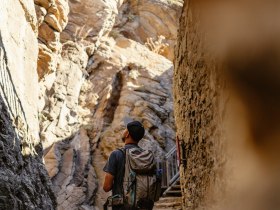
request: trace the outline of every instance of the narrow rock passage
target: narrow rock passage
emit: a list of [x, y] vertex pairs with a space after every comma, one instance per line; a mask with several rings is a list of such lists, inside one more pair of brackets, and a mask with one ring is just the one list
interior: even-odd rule
[[[0, 191], [0, 209], [30, 209], [91, 210], [100, 209], [108, 196], [102, 189], [104, 174], [102, 170], [108, 156], [113, 150], [122, 146], [121, 136], [127, 118], [142, 121], [147, 133], [141, 144], [143, 148], [152, 150], [159, 160], [174, 145], [175, 129], [174, 125], [172, 87], [174, 47], [177, 35], [178, 22], [183, 1], [149, 0], [116, 1], [88, 0], [2, 0], [0, 4], [0, 19], [3, 20], [0, 29], [0, 79], [9, 79], [6, 73], [10, 71], [10, 84], [14, 84], [14, 89], [1, 82], [0, 98], [5, 99], [8, 107], [15, 107], [15, 101], [21, 104], [30, 132], [22, 133], [22, 139], [14, 139], [13, 133], [0, 139], [0, 156], [3, 177], [7, 177], [9, 182], [3, 181]], [[10, 112], [11, 123], [2, 125], [3, 130], [7, 130], [10, 126], [21, 131], [23, 115]], [[28, 158], [21, 154], [25, 145], [34, 145], [36, 156]], [[19, 97], [15, 100], [8, 100], [13, 94]], [[9, 205], [9, 208], [1, 208], [2, 203]], [[7, 191], [9, 191], [9, 201], [5, 200]], [[12, 172], [3, 169], [12, 166]], [[21, 182], [13, 182], [14, 178]], [[98, 147], [95, 152], [96, 143]], [[14, 189], [15, 184], [18, 188]]]

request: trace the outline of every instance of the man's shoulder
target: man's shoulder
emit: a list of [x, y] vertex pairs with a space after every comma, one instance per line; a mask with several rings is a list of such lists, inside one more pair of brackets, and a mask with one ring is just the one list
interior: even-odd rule
[[117, 149], [116, 149], [112, 152], [110, 156], [115, 157], [121, 157], [122, 156], [124, 152], [124, 148], [119, 148]]
[[112, 153], [122, 153], [122, 152], [126, 150], [124, 149], [126, 148], [123, 147], [115, 149]]

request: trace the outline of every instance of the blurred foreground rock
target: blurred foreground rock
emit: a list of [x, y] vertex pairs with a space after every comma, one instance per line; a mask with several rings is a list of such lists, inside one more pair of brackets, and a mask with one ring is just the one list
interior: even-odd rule
[[248, 0], [223, 2], [219, 1], [200, 1], [186, 0], [180, 22], [179, 33], [176, 51], [174, 79], [174, 108], [178, 139], [180, 140], [181, 156], [181, 180], [183, 192], [183, 209], [259, 210], [274, 209], [280, 209], [280, 190], [279, 177], [280, 173], [279, 150], [280, 146], [279, 141], [279, 106], [280, 102], [279, 51], [279, 8], [275, 6], [275, 1], [253, 1]]

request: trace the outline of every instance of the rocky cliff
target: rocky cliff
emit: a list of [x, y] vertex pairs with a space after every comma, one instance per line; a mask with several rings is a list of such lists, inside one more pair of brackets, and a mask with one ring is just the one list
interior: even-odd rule
[[146, 130], [146, 135], [140, 145], [153, 151], [159, 160], [174, 145], [175, 131], [173, 114], [172, 87], [174, 47], [177, 34], [178, 21], [182, 3], [178, 1], [152, 0], [115, 1], [67, 0], [5, 0], [0, 3], [0, 15], [2, 23], [0, 27], [0, 64], [1, 75], [0, 79], [1, 135], [1, 171], [0, 204], [2, 209], [98, 209], [107, 195], [98, 189], [103, 177], [102, 169], [108, 156], [112, 150], [124, 144], [119, 140], [127, 121], [134, 119], [142, 121]]
[[56, 201], [49, 178], [42, 159], [42, 146], [39, 139], [38, 108], [37, 110], [39, 86], [36, 66], [38, 54], [36, 16], [33, 1], [21, 1], [13, 0], [11, 1], [1, 1], [0, 6], [0, 17], [1, 21], [0, 32], [0, 85], [0, 114], [0, 148], [1, 167], [0, 184], [0, 209], [55, 209], [56, 205]]
[[[140, 143], [143, 147], [151, 149], [159, 159], [174, 145], [175, 133], [173, 114], [173, 105], [171, 88], [173, 72], [173, 52], [176, 36], [181, 2], [157, 1], [93, 1], [85, 0], [79, 1], [69, 0], [69, 9], [63, 1], [54, 1], [51, 5], [58, 9], [54, 10], [45, 6], [44, 2], [36, 2], [37, 15], [40, 20], [39, 43], [39, 55], [38, 70], [40, 77], [40, 99], [39, 103], [40, 119], [40, 135], [44, 149], [44, 160], [54, 187], [59, 209], [88, 209], [101, 208], [106, 196], [99, 187], [103, 181], [102, 169], [108, 156], [112, 150], [123, 145], [120, 139], [126, 122], [133, 119], [142, 121], [146, 130], [145, 139]], [[46, 52], [49, 53], [49, 65], [44, 61]], [[51, 22], [47, 16], [52, 16]], [[60, 27], [53, 25], [59, 23]], [[49, 35], [45, 34], [47, 30]]]

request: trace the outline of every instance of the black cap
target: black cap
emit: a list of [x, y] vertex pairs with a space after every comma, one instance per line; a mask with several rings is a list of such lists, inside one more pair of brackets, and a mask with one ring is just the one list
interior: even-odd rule
[[145, 130], [142, 124], [138, 121], [134, 121], [132, 122], [131, 122], [127, 124], [127, 128], [129, 132], [130, 136], [131, 134], [132, 139], [138, 142], [139, 141], [142, 139], [145, 133]]

